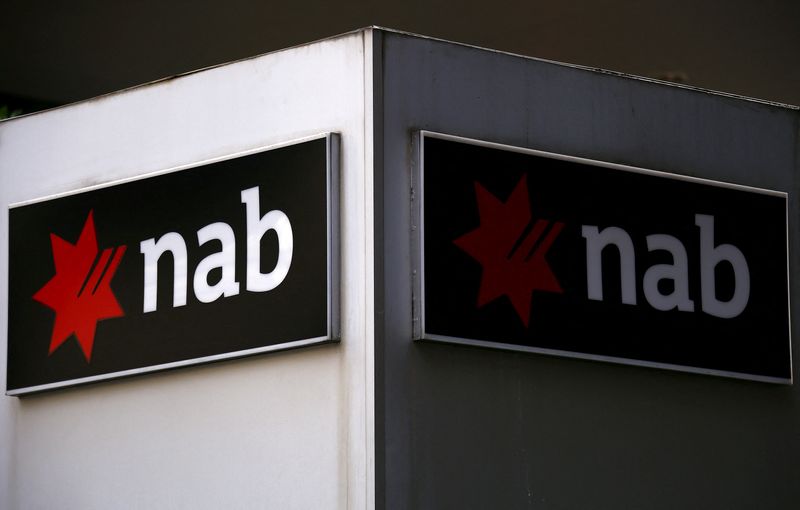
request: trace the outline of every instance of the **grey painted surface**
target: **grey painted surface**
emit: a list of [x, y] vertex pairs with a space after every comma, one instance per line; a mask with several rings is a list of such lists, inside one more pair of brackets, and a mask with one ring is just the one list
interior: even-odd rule
[[[376, 141], [385, 136], [381, 150], [376, 150], [376, 392], [377, 396], [376, 423], [377, 465], [378, 508], [541, 508], [546, 509], [625, 508], [792, 508], [800, 499], [800, 389], [650, 369], [442, 344], [412, 343], [412, 317], [410, 189], [414, 151], [411, 134], [421, 129], [790, 192], [790, 265], [799, 268], [797, 235], [798, 111], [763, 104], [386, 32], [375, 58], [385, 99], [376, 105]], [[798, 284], [792, 282], [792, 317], [798, 317]]]

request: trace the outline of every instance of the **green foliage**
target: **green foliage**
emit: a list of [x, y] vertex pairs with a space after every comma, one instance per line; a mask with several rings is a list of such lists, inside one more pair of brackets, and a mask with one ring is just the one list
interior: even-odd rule
[[23, 113], [20, 109], [11, 110], [7, 105], [0, 105], [0, 120], [2, 120], [20, 115]]

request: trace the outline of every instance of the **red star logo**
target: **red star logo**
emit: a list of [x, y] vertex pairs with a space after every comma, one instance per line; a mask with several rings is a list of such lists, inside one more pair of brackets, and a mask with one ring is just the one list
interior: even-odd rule
[[56, 273], [32, 298], [54, 310], [56, 315], [48, 354], [51, 354], [73, 334], [76, 338], [87, 362], [90, 362], [97, 322], [103, 319], [124, 316], [123, 312], [110, 287], [110, 283], [125, 252], [126, 246], [121, 246], [115, 250], [111, 248], [105, 248], [97, 260], [98, 249], [92, 211], [90, 211], [77, 243], [73, 245], [55, 234], [50, 234], [53, 257]]
[[455, 240], [454, 243], [482, 265], [482, 277], [477, 306], [480, 307], [504, 295], [509, 298], [516, 312], [526, 327], [529, 323], [532, 291], [563, 292], [545, 257], [547, 252], [565, 224], [553, 221], [552, 227], [544, 234], [551, 222], [539, 219], [532, 223], [526, 180], [524, 175], [505, 203], [501, 201], [476, 182], [475, 189], [480, 221], [479, 227]]

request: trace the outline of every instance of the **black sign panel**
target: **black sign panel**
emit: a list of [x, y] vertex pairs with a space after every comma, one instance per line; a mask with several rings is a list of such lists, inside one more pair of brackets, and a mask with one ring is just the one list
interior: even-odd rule
[[428, 133], [421, 134], [422, 205], [421, 210], [421, 338], [610, 361], [782, 383], [791, 383], [787, 245], [787, 195], [780, 193]]
[[108, 378], [329, 341], [338, 340], [336, 290], [337, 136], [329, 135], [318, 138], [48, 200], [12, 206], [9, 221], [9, 269], [8, 394], [20, 394]]

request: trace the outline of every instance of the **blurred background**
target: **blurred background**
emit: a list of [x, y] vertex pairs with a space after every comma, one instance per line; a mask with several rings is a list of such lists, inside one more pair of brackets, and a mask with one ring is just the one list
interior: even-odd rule
[[314, 40], [373, 24], [520, 54], [688, 84], [693, 86], [795, 105], [800, 104], [800, 0], [406, 0], [393, 2], [316, 0], [289, 2], [246, 0], [189, 0], [67, 1], [3, 0], [0, 4], [0, 118], [74, 102], [157, 79]]

